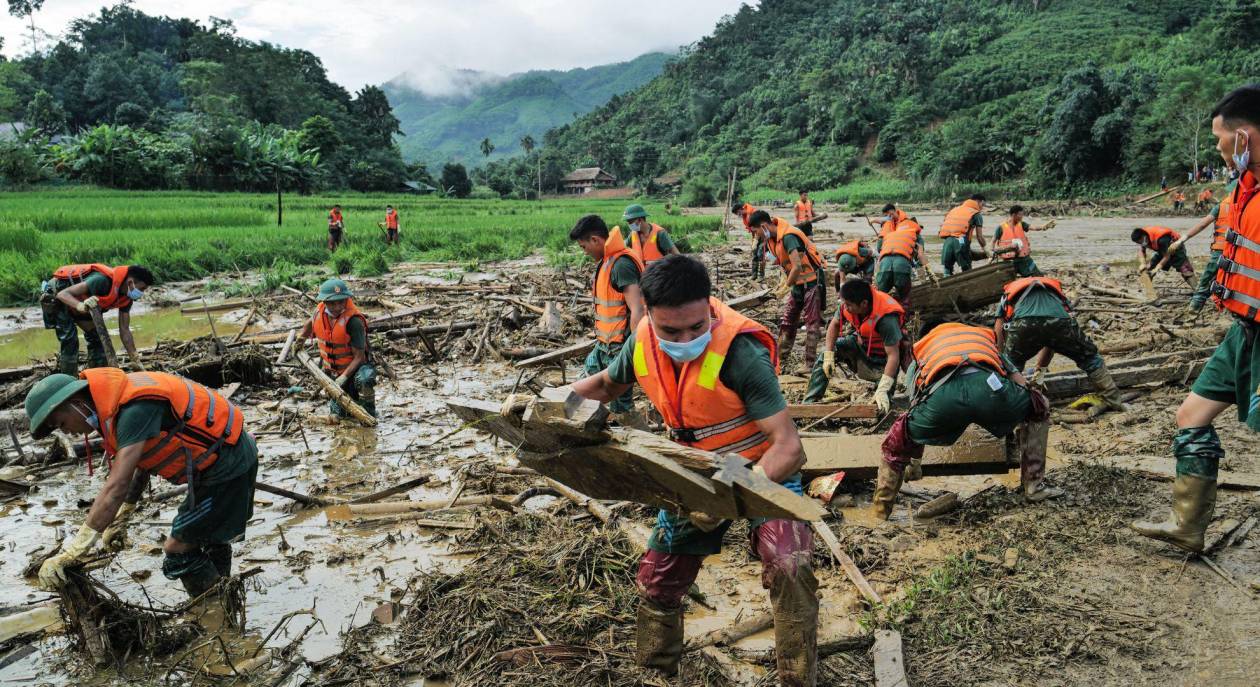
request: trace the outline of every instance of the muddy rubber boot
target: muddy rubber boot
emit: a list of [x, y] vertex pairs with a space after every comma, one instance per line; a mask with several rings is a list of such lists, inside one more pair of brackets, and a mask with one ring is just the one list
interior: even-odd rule
[[817, 359], [817, 352], [821, 336], [821, 331], [807, 327], [804, 345], [804, 363], [807, 370], [812, 370]]
[[676, 675], [683, 650], [683, 611], [681, 606], [675, 609], [667, 609], [648, 599], [641, 598], [638, 608], [636, 630], [636, 661], [638, 665], [659, 670], [668, 675]]
[[78, 374], [78, 355], [76, 351], [74, 354], [60, 354], [58, 357], [58, 372], [72, 376], [77, 378]]
[[360, 385], [358, 389], [359, 398], [357, 400], [360, 406], [370, 415], [376, 419], [377, 413], [375, 399], [375, 384]]
[[1132, 523], [1130, 528], [1143, 536], [1167, 542], [1192, 553], [1202, 553], [1204, 546], [1204, 534], [1212, 518], [1216, 498], [1217, 482], [1200, 476], [1179, 473], [1174, 481], [1172, 510], [1168, 519], [1162, 523], [1141, 521]]
[[899, 491], [902, 481], [902, 474], [895, 469], [885, 461], [881, 461], [878, 470], [876, 490], [872, 498], [872, 509], [875, 516], [881, 520], [888, 520], [894, 507], [896, 497]]
[[870, 382], [878, 383], [883, 375], [883, 370], [874, 368], [861, 357], [858, 357], [853, 360], [852, 368], [859, 379]]
[[204, 550], [199, 549], [184, 553], [166, 554], [162, 567], [162, 572], [168, 579], [179, 580], [191, 598], [197, 598], [212, 588], [220, 580], [220, 575], [208, 554]]
[[795, 575], [777, 574], [769, 587], [773, 612], [775, 637], [775, 652], [779, 684], [786, 687], [815, 687], [817, 680], [817, 631], [819, 604], [817, 594], [818, 584], [810, 566], [806, 564], [798, 567]]
[[1021, 484], [1026, 501], [1034, 503], [1063, 496], [1065, 492], [1061, 489], [1046, 486], [1043, 481], [1045, 468], [1049, 426], [1048, 420], [1039, 422], [1035, 421], [1028, 421], [1020, 425], [1016, 430], [1020, 449]]
[[789, 361], [791, 360], [797, 333], [796, 328], [791, 328], [785, 329], [781, 328], [779, 333], [778, 344], [780, 363], [780, 369], [785, 372], [789, 370]]
[[1112, 376], [1107, 367], [1104, 365], [1088, 374], [1088, 378], [1098, 391], [1105, 404], [1103, 408], [1098, 414], [1110, 410], [1120, 412], [1126, 412], [1130, 409], [1121, 401], [1121, 394]]

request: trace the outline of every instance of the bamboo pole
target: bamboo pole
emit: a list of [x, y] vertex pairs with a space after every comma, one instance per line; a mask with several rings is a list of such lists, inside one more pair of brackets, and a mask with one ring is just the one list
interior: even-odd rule
[[117, 356], [112, 341], [109, 330], [104, 323], [103, 316], [99, 307], [95, 306], [89, 309], [97, 335], [100, 340], [104, 350], [108, 367], [117, 368], [118, 366]]
[[348, 393], [327, 376], [319, 366], [305, 352], [300, 350], [295, 353], [296, 359], [304, 366], [319, 386], [323, 388], [326, 393], [362, 424], [369, 427], [375, 427], [377, 423], [376, 419], [369, 414], [350, 397]]

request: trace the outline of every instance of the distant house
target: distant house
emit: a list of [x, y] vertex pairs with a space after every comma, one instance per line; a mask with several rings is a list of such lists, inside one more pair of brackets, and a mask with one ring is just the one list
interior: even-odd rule
[[25, 122], [0, 122], [0, 141], [13, 141], [18, 140], [29, 127]]
[[400, 190], [401, 192], [425, 195], [436, 192], [437, 188], [426, 183], [417, 181], [404, 181]]
[[569, 194], [584, 194], [600, 188], [608, 188], [614, 186], [617, 181], [616, 177], [597, 167], [589, 167], [587, 168], [580, 168], [563, 177], [562, 181], [565, 192]]

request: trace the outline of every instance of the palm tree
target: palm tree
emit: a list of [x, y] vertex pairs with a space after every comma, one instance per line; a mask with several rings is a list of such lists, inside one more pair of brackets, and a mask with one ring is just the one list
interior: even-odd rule
[[495, 146], [488, 137], [482, 140], [480, 144], [480, 149], [484, 157], [488, 157], [495, 150]]

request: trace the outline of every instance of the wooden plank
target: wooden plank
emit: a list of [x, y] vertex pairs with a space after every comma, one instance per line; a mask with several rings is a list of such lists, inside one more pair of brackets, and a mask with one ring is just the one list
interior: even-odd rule
[[841, 419], [870, 419], [878, 417], [878, 408], [872, 404], [843, 403], [833, 404], [819, 403], [815, 404], [788, 404], [789, 416], [795, 419], [816, 419], [820, 418]]
[[920, 313], [954, 314], [956, 310], [966, 312], [983, 308], [1000, 301], [1003, 287], [1016, 277], [1013, 261], [999, 261], [963, 273], [938, 279], [935, 284], [919, 282], [913, 284], [910, 298], [912, 311]]
[[286, 360], [295, 341], [298, 330], [294, 329], [289, 331], [284, 344], [275, 362], [277, 365], [281, 364]]
[[243, 299], [223, 301], [212, 304], [206, 304], [202, 297], [202, 305], [191, 305], [181, 306], [181, 314], [196, 314], [210, 312], [220, 312], [241, 309], [249, 306], [253, 303], [255, 299]]
[[372, 427], [376, 426], [377, 421], [352, 399], [349, 394], [324, 373], [320, 366], [311, 359], [304, 351], [296, 351], [295, 356], [321, 388], [353, 417], [365, 426]]
[[839, 563], [846, 574], [866, 600], [873, 605], [882, 603], [882, 598], [869, 583], [858, 568], [855, 563], [844, 551], [834, 533], [826, 523], [821, 521], [816, 521], [812, 523], [813, 528]]
[[[1139, 473], [1146, 477], [1163, 480], [1173, 480], [1176, 474], [1175, 461], [1172, 457], [1137, 455], [1117, 455], [1113, 456], [1102, 456], [1092, 460], [1085, 460], [1081, 462], [1095, 462], [1101, 465], [1129, 470]], [[1260, 490], [1260, 473], [1248, 473], [1221, 469], [1218, 473], [1218, 484], [1220, 488], [1251, 491]]]
[[89, 309], [97, 335], [102, 344], [106, 359], [107, 367], [118, 368], [117, 356], [113, 344], [109, 329], [104, 322], [103, 316], [99, 307], [93, 307]]
[[874, 633], [875, 641], [872, 651], [874, 658], [874, 679], [876, 687], [908, 687], [902, 651], [902, 639], [899, 632], [892, 630], [878, 630]]
[[[806, 480], [844, 470], [848, 479], [869, 479], [875, 477], [882, 458], [883, 435], [851, 435], [814, 433], [802, 436], [807, 462], [802, 471]], [[925, 448], [922, 467], [925, 476], [934, 476], [1005, 473], [1011, 468], [1005, 440], [995, 438], [973, 425], [953, 446], [944, 447], [930, 446]]]
[[[1150, 357], [1145, 360], [1139, 359], [1124, 361], [1108, 367], [1118, 387], [1125, 388], [1146, 384], [1191, 383], [1202, 370], [1208, 356], [1200, 349]], [[1067, 399], [1096, 391], [1084, 372], [1076, 370], [1069, 372], [1048, 374], [1043, 381], [1045, 392], [1050, 399]]]

